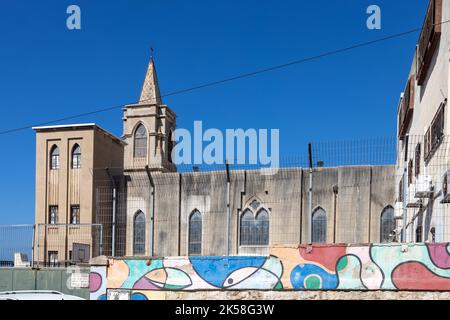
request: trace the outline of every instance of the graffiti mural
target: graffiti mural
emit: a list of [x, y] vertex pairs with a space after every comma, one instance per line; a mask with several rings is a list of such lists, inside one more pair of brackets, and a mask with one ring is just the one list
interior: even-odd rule
[[186, 257], [171, 257], [159, 259], [110, 259], [108, 267], [91, 267], [91, 299], [105, 299], [107, 289], [130, 290], [132, 299], [162, 299], [165, 291], [196, 290], [361, 290], [450, 290], [450, 244], [373, 244], [371, 245], [321, 245], [290, 247], [272, 247], [270, 256], [238, 256], [222, 257], [208, 256]]
[[91, 268], [89, 280], [89, 284], [90, 298], [92, 300], [106, 300], [106, 267], [102, 267], [92, 266]]

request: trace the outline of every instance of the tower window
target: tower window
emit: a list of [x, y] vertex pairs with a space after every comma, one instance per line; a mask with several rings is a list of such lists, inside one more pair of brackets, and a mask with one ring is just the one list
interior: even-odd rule
[[51, 170], [55, 170], [59, 169], [60, 157], [59, 148], [55, 145], [54, 145], [51, 150], [50, 155], [50, 168]]
[[57, 224], [58, 222], [58, 206], [50, 206], [49, 209], [49, 224]]
[[77, 144], [75, 144], [72, 151], [72, 169], [77, 169], [81, 168], [81, 149], [79, 145]]
[[70, 223], [73, 224], [79, 224], [80, 222], [80, 206], [78, 205], [73, 205], [75, 206], [71, 206]]
[[134, 157], [137, 158], [145, 158], [147, 155], [147, 132], [145, 128], [141, 123], [137, 128], [135, 132], [134, 139]]

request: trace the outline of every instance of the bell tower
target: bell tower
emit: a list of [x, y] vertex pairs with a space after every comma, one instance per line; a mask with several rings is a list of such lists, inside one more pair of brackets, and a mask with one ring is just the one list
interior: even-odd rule
[[125, 170], [135, 170], [139, 171], [144, 170], [147, 165], [151, 171], [170, 172], [176, 171], [176, 167], [172, 162], [171, 158], [172, 144], [171, 139], [176, 123], [176, 115], [168, 106], [163, 103], [159, 88], [153, 56], [153, 53], [150, 58], [138, 103], [124, 106], [123, 127], [123, 138], [126, 143], [124, 155], [124, 164]]

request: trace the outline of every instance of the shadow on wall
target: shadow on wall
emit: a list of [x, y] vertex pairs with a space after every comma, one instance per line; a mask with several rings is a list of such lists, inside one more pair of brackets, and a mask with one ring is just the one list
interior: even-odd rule
[[241, 256], [219, 257], [214, 256], [174, 257], [147, 260], [143, 259], [110, 259], [107, 266], [93, 266], [91, 270], [91, 299], [106, 299], [106, 291], [123, 290], [130, 292], [133, 299], [156, 298], [158, 291], [229, 290], [418, 290], [433, 291], [450, 290], [450, 262], [449, 243], [438, 244], [403, 244], [343, 245], [320, 245], [292, 247], [272, 247], [270, 256]]

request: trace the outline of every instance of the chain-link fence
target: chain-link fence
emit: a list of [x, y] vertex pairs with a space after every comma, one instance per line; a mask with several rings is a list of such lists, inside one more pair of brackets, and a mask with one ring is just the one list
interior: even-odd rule
[[34, 225], [25, 224], [27, 225], [0, 225], [0, 267], [12, 267], [16, 265], [25, 266], [30, 266], [32, 263], [32, 257], [34, 233]]
[[0, 225], [0, 267], [63, 267], [71, 265], [84, 265], [89, 263], [90, 258], [102, 255], [102, 245], [103, 237], [101, 224], [39, 224], [37, 225]]
[[[261, 164], [238, 165], [231, 162], [227, 165], [182, 165], [177, 167], [177, 172], [160, 173], [147, 168], [125, 168], [123, 176], [116, 176], [113, 181], [96, 181], [101, 186], [96, 189], [96, 223], [102, 224], [108, 237], [104, 237], [105, 254], [120, 256], [143, 255], [155, 255], [159, 256], [200, 254], [205, 255], [258, 254], [267, 252], [268, 246], [315, 242], [330, 243], [369, 243], [401, 241], [402, 220], [399, 213], [398, 182], [404, 174], [398, 161], [397, 149], [402, 150], [402, 142], [397, 146], [397, 138], [369, 138], [356, 140], [312, 143], [309, 155], [307, 145], [303, 156], [280, 158], [280, 168], [269, 170]], [[450, 233], [431, 235], [438, 227], [444, 229], [446, 224], [435, 210], [433, 219], [429, 219], [428, 227], [422, 230], [422, 237], [405, 238], [405, 241], [447, 241]], [[447, 171], [447, 162], [436, 158], [434, 166], [437, 171]], [[443, 213], [448, 208], [444, 204], [439, 210]], [[421, 166], [432, 165], [421, 161]], [[407, 144], [416, 144], [412, 139]], [[411, 212], [411, 217], [419, 215]], [[408, 225], [410, 235], [412, 226]]]
[[80, 265], [89, 264], [89, 260], [102, 254], [102, 242], [103, 238], [102, 231], [102, 225], [98, 224], [38, 224], [36, 229], [35, 250], [34, 264], [38, 267], [53, 267], [68, 266], [74, 264]]
[[398, 142], [393, 138], [378, 138], [331, 142], [312, 143], [309, 156], [307, 145], [303, 156], [280, 159], [280, 168], [266, 171], [262, 165], [236, 165], [231, 162], [227, 165], [201, 166], [179, 166], [176, 172], [158, 172], [148, 168], [97, 168], [93, 170], [107, 170], [109, 179], [95, 181], [95, 200], [94, 225], [43, 225], [36, 228], [34, 261], [42, 265], [68, 264], [74, 262], [74, 251], [78, 256], [91, 257], [101, 254], [112, 256], [150, 255], [154, 256], [266, 254], [269, 246], [305, 243], [344, 243], [413, 242], [450, 242], [450, 227], [448, 219], [450, 196], [448, 189], [450, 158], [447, 136], [405, 136]]

